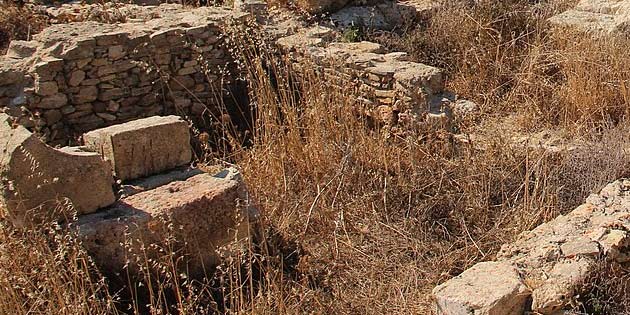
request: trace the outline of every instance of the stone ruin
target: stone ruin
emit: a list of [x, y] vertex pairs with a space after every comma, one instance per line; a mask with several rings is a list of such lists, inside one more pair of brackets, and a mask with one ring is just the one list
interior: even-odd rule
[[628, 232], [630, 225], [630, 180], [620, 180], [608, 185], [598, 194], [591, 195], [586, 202], [567, 215], [561, 216], [530, 231], [522, 233], [514, 243], [504, 245], [494, 261], [478, 263], [458, 276], [436, 287], [433, 292], [436, 300], [436, 310], [438, 314], [525, 314], [532, 311], [538, 314], [559, 314], [580, 293], [586, 279], [592, 274], [599, 259], [607, 259], [622, 263], [630, 262], [630, 236]]
[[[194, 120], [208, 112], [214, 116], [238, 92], [237, 77], [222, 28], [227, 22], [254, 20], [298, 69], [311, 66], [331, 80], [354, 92], [362, 105], [362, 114], [395, 131], [428, 126], [449, 127], [453, 119], [476, 111], [476, 105], [446, 91], [443, 70], [409, 60], [404, 52], [387, 52], [382, 46], [371, 42], [350, 43], [342, 41], [342, 28], [354, 25], [387, 29], [403, 18], [420, 18], [436, 9], [433, 1], [381, 2], [372, 5], [350, 1], [297, 1], [304, 10], [315, 13], [328, 12], [332, 23], [315, 23], [286, 11], [273, 12], [263, 1], [235, 1], [235, 10], [208, 8], [184, 9], [173, 4], [150, 7], [133, 6], [134, 18], [118, 25], [89, 21], [53, 25], [29, 41], [13, 41], [6, 56], [0, 57], [0, 104], [5, 114], [0, 114], [0, 139], [7, 144], [0, 161], [2, 201], [10, 220], [21, 226], [45, 218], [64, 219], [73, 214], [53, 205], [67, 201], [79, 217], [74, 225], [91, 255], [104, 270], [118, 270], [125, 264], [128, 253], [143, 250], [143, 244], [126, 241], [135, 238], [151, 244], [164, 244], [171, 234], [176, 241], [177, 250], [185, 254], [189, 269], [196, 273], [217, 264], [226, 245], [249, 238], [259, 213], [234, 167], [210, 173], [188, 166], [192, 160], [189, 125], [178, 115]], [[630, 181], [617, 181], [589, 198], [586, 204], [569, 213], [520, 236], [516, 242], [504, 246], [494, 262], [482, 262], [434, 289], [437, 314], [523, 314], [530, 311], [548, 315], [562, 310], [579, 290], [601, 256], [621, 263], [628, 262]], [[576, 8], [551, 19], [555, 24], [611, 34], [624, 29], [627, 1], [605, 1], [581, 1]], [[70, 21], [78, 18], [69, 11], [57, 10], [57, 19]], [[54, 148], [71, 143], [81, 146]]]
[[[0, 114], [0, 136], [7, 145], [0, 164], [2, 182], [0, 199], [8, 217], [14, 224], [24, 226], [47, 219], [66, 221], [75, 214], [68, 210], [76, 210], [77, 220], [72, 224], [87, 250], [104, 272], [115, 272], [123, 268], [130, 253], [140, 254], [147, 249], [149, 258], [157, 258], [160, 253], [151, 251], [147, 245], [162, 245], [170, 238], [177, 240], [173, 249], [186, 257], [184, 268], [192, 273], [202, 274], [205, 269], [218, 264], [224, 247], [249, 238], [259, 212], [250, 201], [246, 187], [235, 168], [224, 168], [211, 174], [190, 166], [192, 153], [188, 123], [177, 116], [155, 116], [91, 131], [83, 136], [86, 146], [55, 149], [42, 142], [24, 127], [12, 123], [7, 114]], [[115, 191], [115, 177], [120, 183], [120, 189]]]
[[[598, 263], [613, 262], [626, 265], [630, 259], [630, 181], [625, 179], [607, 185], [600, 193], [591, 195], [584, 204], [569, 213], [521, 234], [515, 242], [503, 245], [495, 260], [478, 263], [452, 279], [434, 288], [435, 312], [443, 315], [484, 314], [502, 315], [515, 314], [573, 314], [568, 310], [575, 299], [586, 287], [586, 280], [593, 276]], [[550, 22], [560, 28], [568, 28], [596, 36], [627, 36], [629, 30], [627, 26], [630, 19], [630, 0], [581, 0], [574, 8], [551, 18]]]
[[[374, 6], [348, 6], [330, 16], [335, 25], [331, 26], [325, 24], [311, 25], [293, 16], [278, 21], [278, 17], [271, 17], [272, 22], [265, 25], [265, 29], [274, 39], [277, 45], [293, 62], [298, 72], [301, 65], [309, 69], [317, 69], [329, 82], [333, 82], [356, 95], [361, 107], [361, 114], [394, 133], [403, 133], [408, 130], [426, 127], [431, 128], [451, 128], [455, 119], [463, 117], [477, 110], [477, 105], [445, 90], [446, 77], [441, 69], [409, 60], [407, 53], [401, 52], [389, 52], [379, 44], [367, 41], [357, 42], [344, 41], [341, 31], [350, 24], [355, 25], [365, 22], [365, 26], [377, 29], [387, 29], [389, 25], [400, 25], [404, 19], [415, 20], [425, 17], [436, 9], [437, 5], [432, 1], [404, 2], [392, 2], [386, 1]], [[366, 20], [356, 21], [357, 15], [350, 13], [348, 18], [343, 18], [339, 15], [346, 10], [372, 10], [380, 5], [391, 7], [394, 11], [384, 15], [381, 23], [372, 23]]]
[[67, 144], [72, 138], [90, 130], [143, 117], [166, 114], [201, 117], [206, 111], [220, 117], [219, 108], [234, 99], [235, 79], [231, 68], [230, 55], [222, 44], [224, 33], [221, 26], [232, 21], [241, 21], [247, 15], [216, 8], [200, 8], [190, 11], [168, 5], [159, 10], [155, 9], [143, 20], [119, 24], [108, 24], [90, 21], [53, 25], [33, 37], [32, 41], [12, 41], [6, 56], [0, 57], [0, 101], [6, 112], [17, 119], [17, 123], [36, 131], [46, 142], [54, 144]]
[[[12, 41], [6, 55], [0, 57], [0, 126], [0, 138], [5, 144], [0, 163], [0, 202], [5, 216], [18, 227], [51, 220], [71, 223], [85, 247], [102, 271], [115, 273], [125, 267], [128, 255], [148, 250], [148, 258], [159, 258], [158, 248], [168, 246], [185, 257], [180, 267], [196, 275], [218, 264], [222, 252], [232, 244], [241, 244], [251, 235], [258, 213], [236, 168], [222, 168], [212, 173], [191, 167], [193, 155], [189, 122], [217, 120], [238, 92], [233, 61], [224, 44], [224, 26], [242, 21], [249, 15], [218, 8], [185, 9], [181, 6], [168, 4], [159, 6], [129, 6], [136, 14], [124, 23], [111, 24], [88, 20], [50, 26], [29, 41]], [[73, 21], [74, 4], [70, 10], [60, 9], [55, 12], [58, 20]]]
[[[172, 246], [186, 258], [184, 268], [197, 275], [218, 264], [223, 252], [248, 240], [259, 215], [237, 170], [223, 167], [215, 172], [205, 172], [192, 166], [190, 122], [216, 120], [239, 95], [248, 95], [238, 84], [239, 73], [226, 41], [226, 26], [254, 21], [297, 68], [315, 65], [316, 70], [356, 93], [361, 101], [363, 114], [393, 129], [415, 128], [432, 121], [447, 122], [461, 101], [444, 90], [444, 75], [440, 69], [407, 60], [405, 53], [388, 53], [376, 42], [344, 43], [336, 26], [309, 25], [306, 19], [284, 11], [272, 13], [265, 3], [250, 0], [235, 2], [234, 10], [207, 7], [187, 8], [171, 4], [155, 6], [126, 5], [127, 20], [118, 24], [92, 20], [92, 5], [73, 4], [47, 9], [55, 23], [28, 41], [12, 41], [6, 55], [0, 57], [0, 137], [6, 144], [0, 164], [2, 182], [0, 199], [7, 218], [17, 226], [51, 220], [71, 222], [89, 253], [104, 272], [115, 272], [125, 266], [128, 254], [154, 248], [149, 257], [159, 256], [155, 246]], [[384, 13], [382, 22], [372, 24], [383, 28], [396, 23], [396, 11], [418, 17], [430, 10], [426, 7], [381, 2], [379, 12]], [[350, 6], [345, 9], [364, 11], [369, 7], [362, 5], [360, 9]], [[338, 22], [343, 19], [343, 9], [337, 16]]]
[[582, 0], [572, 9], [564, 12], [554, 17], [550, 20], [552, 23], [562, 27], [569, 27], [591, 33], [596, 33], [610, 35], [626, 35], [630, 29], [630, 1], [626, 0]]

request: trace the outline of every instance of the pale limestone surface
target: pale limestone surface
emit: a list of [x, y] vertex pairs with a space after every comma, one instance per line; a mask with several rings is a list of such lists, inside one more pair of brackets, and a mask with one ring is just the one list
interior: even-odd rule
[[628, 36], [630, 33], [629, 23], [630, 23], [630, 0], [581, 0], [573, 9], [566, 11], [551, 18], [550, 21], [555, 25], [577, 29], [595, 34], [616, 35]]
[[153, 175], [189, 163], [192, 157], [192, 151], [188, 123], [178, 116], [155, 116], [95, 130], [84, 134], [83, 138], [86, 147], [101, 154], [105, 160], [111, 163], [114, 175], [119, 179], [124, 181]]
[[498, 262], [483, 262], [475, 265], [450, 281], [435, 288], [433, 292], [436, 298], [436, 314], [461, 315], [467, 315], [471, 314], [480, 315], [507, 315], [520, 314], [525, 310], [524, 305], [530, 293], [521, 280], [517, 269], [509, 264]]
[[72, 148], [65, 148], [58, 150], [48, 146], [23, 127], [12, 123], [11, 119], [5, 114], [0, 114], [0, 142], [4, 145], [0, 156], [1, 202], [6, 209], [9, 217], [15, 224], [22, 225], [32, 222], [37, 222], [46, 218], [59, 219], [72, 215], [71, 213], [54, 211], [58, 202], [69, 201], [79, 215], [93, 212], [100, 208], [111, 204], [116, 200], [112, 189], [113, 181], [109, 164], [103, 161], [97, 153], [85, 152]]
[[222, 256], [239, 247], [251, 236], [253, 225], [257, 218], [258, 211], [252, 203], [245, 186], [235, 170], [225, 169], [227, 174], [199, 174], [181, 181], [177, 181], [124, 198], [105, 211], [81, 217], [75, 226], [85, 247], [104, 272], [111, 273], [119, 272], [125, 265], [133, 274], [139, 270], [137, 265], [127, 263], [127, 255], [137, 255], [151, 259], [157, 259], [161, 254], [157, 248], [179, 252], [184, 259], [178, 262], [178, 267], [187, 271], [192, 275], [202, 275], [220, 262]]
[[[497, 263], [511, 266], [517, 270], [523, 282], [531, 293], [531, 308], [524, 301], [522, 305], [524, 311], [540, 314], [555, 314], [565, 308], [583, 288], [584, 282], [592, 272], [598, 258], [602, 257], [621, 263], [629, 261], [630, 239], [627, 231], [630, 230], [630, 180], [623, 179], [610, 184], [598, 194], [591, 195], [585, 203], [568, 214], [541, 225], [531, 231], [522, 233], [515, 242], [504, 245], [497, 255]], [[438, 305], [450, 296], [448, 292], [458, 291], [459, 298], [444, 309], [443, 314], [460, 314], [459, 310], [481, 300], [486, 307], [500, 303], [504, 292], [509, 291], [510, 286], [496, 285], [491, 292], [486, 292], [488, 279], [497, 272], [493, 270], [473, 267], [461, 275], [442, 284], [433, 291]], [[461, 285], [461, 278], [467, 279], [467, 285]], [[483, 300], [478, 297], [479, 292], [485, 292]], [[483, 311], [475, 314], [495, 314]], [[509, 314], [524, 314], [522, 311]]]

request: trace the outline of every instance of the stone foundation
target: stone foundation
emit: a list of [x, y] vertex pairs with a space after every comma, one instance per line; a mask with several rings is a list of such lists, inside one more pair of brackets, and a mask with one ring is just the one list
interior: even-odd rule
[[295, 34], [278, 38], [277, 43], [296, 63], [298, 71], [301, 64], [308, 69], [318, 68], [331, 82], [335, 82], [345, 90], [355, 94], [362, 105], [362, 113], [379, 123], [401, 132], [428, 125], [432, 126], [437, 122], [442, 126], [448, 126], [455, 108], [459, 103], [456, 96], [444, 90], [445, 78], [442, 70], [424, 64], [408, 61], [407, 54], [402, 52], [386, 53], [379, 44], [370, 42], [347, 43], [338, 41], [335, 31], [329, 28], [317, 26], [305, 29]]
[[627, 231], [630, 227], [630, 180], [621, 180], [608, 185], [598, 194], [590, 196], [586, 203], [565, 216], [561, 216], [530, 231], [522, 233], [516, 242], [504, 245], [497, 257], [497, 261], [479, 263], [460, 275], [435, 288], [433, 292], [436, 300], [436, 309], [438, 314], [524, 314], [531, 312], [538, 314], [558, 314], [580, 293], [585, 281], [593, 270], [597, 259], [607, 259], [622, 263], [630, 262], [630, 237]]
[[135, 119], [159, 114], [200, 115], [205, 112], [217, 114], [225, 100], [230, 103], [233, 98], [234, 76], [230, 55], [223, 45], [223, 32], [221, 27], [230, 21], [236, 21], [246, 18], [246, 14], [215, 8], [186, 9], [176, 7], [172, 10], [156, 11], [160, 16], [141, 21], [118, 24], [105, 24], [92, 21], [53, 25], [34, 37], [31, 42], [13, 41], [6, 56], [0, 57], [0, 105], [22, 125], [41, 134], [48, 143], [63, 144], [86, 131]]
[[[178, 268], [192, 274], [205, 275], [208, 269], [221, 263], [221, 257], [228, 253], [234, 245], [251, 236], [250, 228], [257, 216], [257, 211], [251, 204], [245, 186], [238, 176], [228, 176], [212, 175], [203, 173], [181, 181], [177, 181], [124, 198], [108, 209], [98, 213], [81, 217], [76, 226], [85, 247], [105, 273], [118, 273], [131, 257], [144, 257], [155, 260], [164, 255], [160, 250], [178, 253]], [[127, 266], [132, 273], [138, 273], [137, 267], [133, 262]]]
[[[151, 117], [92, 131], [84, 136], [89, 145], [82, 147], [67, 147], [55, 149], [47, 145], [22, 126], [11, 124], [7, 114], [0, 114], [0, 140], [7, 145], [0, 159], [0, 209], [6, 209], [1, 214], [16, 226], [55, 221], [72, 223], [88, 252], [102, 271], [114, 275], [127, 267], [131, 275], [141, 272], [137, 265], [128, 265], [130, 257], [156, 260], [163, 256], [163, 250], [178, 254], [177, 262], [181, 272], [201, 276], [220, 263], [222, 256], [242, 247], [252, 233], [251, 229], [258, 217], [258, 213], [237, 170], [230, 167], [209, 174], [198, 169], [176, 168], [191, 161], [191, 146], [187, 123], [177, 116]], [[120, 189], [115, 197], [113, 173], [121, 180]], [[71, 220], [75, 213], [78, 217], [78, 221]]]

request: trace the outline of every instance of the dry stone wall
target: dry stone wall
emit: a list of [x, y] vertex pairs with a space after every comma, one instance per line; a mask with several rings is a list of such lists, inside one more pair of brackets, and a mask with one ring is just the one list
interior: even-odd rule
[[604, 259], [624, 264], [630, 261], [630, 180], [620, 180], [606, 186], [600, 193], [590, 196], [585, 203], [567, 215], [561, 216], [530, 231], [522, 233], [514, 243], [504, 245], [498, 255], [496, 261], [479, 263], [456, 277], [435, 288], [433, 292], [436, 302], [436, 310], [438, 314], [452, 315], [457, 314], [490, 314], [497, 315], [530, 314], [557, 314], [570, 304], [581, 291], [599, 259]]
[[163, 11], [161, 17], [152, 17], [148, 20], [119, 24], [105, 24], [92, 21], [53, 25], [34, 37], [32, 41], [13, 41], [6, 56], [0, 58], [0, 104], [6, 112], [17, 118], [19, 124], [37, 131], [50, 143], [66, 143], [71, 137], [96, 128], [159, 114], [200, 115], [208, 110], [216, 111], [224, 99], [231, 99], [230, 92], [234, 89], [230, 55], [222, 45], [223, 37], [222, 25], [227, 22], [246, 18], [246, 14], [215, 8], [197, 8], [199, 9]]
[[403, 132], [425, 125], [448, 126], [453, 114], [462, 106], [467, 106], [473, 103], [457, 100], [456, 96], [444, 90], [445, 78], [442, 70], [425, 64], [409, 61], [406, 53], [402, 52], [387, 53], [380, 44], [369, 42], [346, 43], [337, 41], [334, 30], [326, 27], [318, 26], [304, 29], [294, 34], [277, 39], [278, 45], [291, 56], [297, 65], [303, 64], [308, 68], [317, 67], [333, 82], [337, 82], [347, 90], [352, 90], [358, 97], [363, 106], [363, 114], [395, 131]]

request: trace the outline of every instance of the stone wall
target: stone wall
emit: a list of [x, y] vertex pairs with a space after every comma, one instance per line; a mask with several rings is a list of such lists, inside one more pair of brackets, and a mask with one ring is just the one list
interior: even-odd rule
[[7, 55], [0, 58], [0, 105], [22, 125], [41, 134], [47, 142], [57, 144], [68, 142], [72, 137], [93, 129], [158, 114], [200, 115], [208, 109], [213, 112], [225, 99], [231, 100], [234, 80], [230, 56], [224, 47], [222, 26], [228, 21], [243, 19], [248, 15], [215, 8], [184, 9], [180, 7], [169, 7], [173, 10], [156, 11], [158, 16], [151, 16], [146, 20], [117, 24], [107, 24], [90, 21], [53, 25], [27, 42], [17, 41], [12, 42]]
[[363, 106], [363, 113], [377, 122], [401, 132], [427, 125], [433, 125], [437, 122], [441, 125], [447, 125], [454, 113], [458, 112], [463, 103], [454, 95], [444, 90], [445, 76], [442, 70], [425, 64], [409, 61], [406, 53], [402, 52], [387, 53], [380, 44], [369, 42], [346, 43], [336, 38], [334, 30], [325, 27], [317, 26], [304, 29], [296, 34], [282, 37], [277, 40], [278, 44], [298, 66], [302, 63], [307, 68], [317, 67], [333, 82], [337, 82], [346, 90], [357, 95], [358, 99]]
[[522, 233], [517, 241], [503, 246], [495, 261], [478, 263], [458, 276], [436, 287], [433, 292], [436, 300], [436, 310], [438, 314], [492, 314], [497, 315], [530, 314], [559, 314], [580, 294], [599, 259], [625, 264], [630, 261], [630, 180], [620, 180], [606, 186], [599, 194], [591, 195], [586, 202], [567, 215], [561, 216], [530, 231]]

